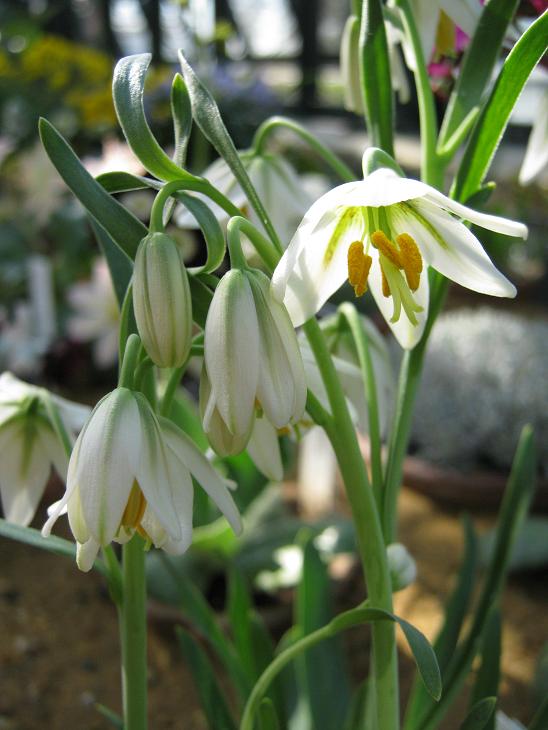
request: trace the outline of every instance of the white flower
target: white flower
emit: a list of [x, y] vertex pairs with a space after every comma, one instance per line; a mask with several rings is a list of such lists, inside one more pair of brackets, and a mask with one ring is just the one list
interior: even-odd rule
[[306, 396], [306, 386], [302, 361], [295, 333], [284, 306], [272, 298], [267, 277], [259, 271], [233, 269], [224, 276], [217, 287], [209, 310], [205, 328], [204, 352], [206, 377], [201, 390], [203, 424], [214, 448], [221, 454], [236, 453], [244, 448], [250, 438], [257, 407], [277, 430], [300, 419], [304, 411]]
[[496, 713], [495, 730], [525, 730], [525, 726], [517, 720], [509, 717], [502, 711], [498, 710]]
[[538, 107], [535, 111], [535, 118], [528, 142], [524, 159], [519, 174], [519, 183], [522, 185], [527, 185], [534, 181], [535, 179], [548, 164], [548, 89], [545, 89]]
[[[8, 521], [27, 526], [33, 518], [48, 481], [52, 466], [64, 480], [66, 473], [68, 458], [50, 422], [43, 402], [44, 394], [43, 390], [19, 380], [8, 371], [0, 375], [0, 491], [4, 515]], [[74, 434], [82, 425], [89, 413], [89, 409], [56, 396], [50, 395], [69, 434]]]
[[106, 546], [113, 540], [124, 542], [136, 531], [156, 545], [171, 553], [180, 554], [191, 544], [193, 491], [191, 473], [225, 514], [235, 532], [240, 530], [240, 519], [234, 503], [223, 481], [190, 439], [171, 423], [162, 419], [160, 423], [142, 394], [119, 387], [98, 403], [76, 442], [69, 464], [66, 491], [62, 500], [56, 504], [42, 531], [48, 537], [54, 523], [66, 506], [72, 532], [78, 544], [77, 561], [80, 568], [86, 571], [91, 568], [100, 546]]
[[102, 368], [108, 368], [116, 363], [118, 355], [118, 343], [119, 309], [106, 261], [100, 258], [94, 263], [90, 282], [77, 283], [69, 289], [68, 296], [69, 303], [75, 313], [68, 319], [67, 328], [69, 336], [78, 342], [93, 342], [93, 354], [96, 364]]
[[308, 211], [273, 274], [272, 294], [286, 305], [294, 326], [298, 326], [318, 311], [327, 300], [348, 278], [357, 296], [363, 295], [368, 287], [402, 347], [410, 349], [420, 340], [426, 319], [429, 296], [428, 280], [423, 262], [459, 284], [475, 291], [496, 296], [514, 297], [516, 289], [495, 267], [474, 235], [459, 218], [507, 235], [527, 237], [527, 228], [523, 224], [475, 211], [450, 199], [435, 189], [421, 182], [401, 177], [391, 169], [381, 168], [366, 176], [364, 180], [341, 185], [322, 196]]
[[393, 592], [399, 591], [407, 587], [415, 581], [417, 576], [417, 567], [414, 559], [404, 545], [400, 543], [393, 543], [387, 546], [387, 558], [389, 570], [391, 578]]
[[[301, 180], [292, 166], [280, 156], [267, 153], [256, 155], [242, 153], [241, 158], [251, 181], [285, 247], [290, 239], [307, 209], [313, 200], [306, 190]], [[237, 207], [261, 230], [262, 226], [254, 210], [249, 204], [245, 194], [225, 161], [220, 158], [210, 165], [202, 174], [215, 188], [221, 192]], [[176, 223], [183, 228], [199, 228], [198, 224], [192, 215], [181, 206], [176, 216]], [[204, 196], [197, 195], [211, 208], [219, 221], [227, 221], [229, 216], [223, 209]]]
[[175, 241], [163, 233], [151, 233], [141, 241], [136, 255], [133, 280], [133, 303], [137, 327], [146, 351], [155, 364], [161, 367], [181, 367], [185, 361], [191, 345], [192, 329], [192, 303], [187, 273]]

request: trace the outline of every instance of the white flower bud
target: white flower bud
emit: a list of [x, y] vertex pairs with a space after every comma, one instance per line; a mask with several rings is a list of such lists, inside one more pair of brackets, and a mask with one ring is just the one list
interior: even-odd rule
[[186, 359], [191, 345], [192, 321], [192, 303], [187, 273], [176, 243], [164, 233], [151, 233], [141, 241], [136, 255], [133, 282], [133, 302], [138, 331], [146, 351], [155, 364], [161, 367], [180, 367]]
[[408, 551], [406, 547], [400, 543], [394, 543], [387, 546], [387, 556], [392, 585], [393, 593], [405, 588], [415, 581], [417, 573], [417, 569], [415, 561]]

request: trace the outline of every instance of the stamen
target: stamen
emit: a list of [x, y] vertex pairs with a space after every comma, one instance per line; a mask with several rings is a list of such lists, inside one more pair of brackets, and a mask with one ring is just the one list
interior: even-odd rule
[[409, 287], [412, 291], [416, 291], [420, 283], [420, 275], [423, 269], [423, 263], [420, 251], [414, 239], [408, 233], [404, 233], [396, 236], [396, 241], [400, 249], [400, 257]]
[[382, 254], [394, 264], [398, 269], [402, 269], [403, 267], [400, 255], [393, 243], [391, 242], [383, 231], [377, 230], [371, 234], [371, 242], [379, 251]]
[[355, 295], [357, 297], [363, 296], [367, 289], [367, 281], [372, 262], [372, 258], [365, 253], [362, 241], [355, 241], [349, 247], [347, 256], [348, 268], [348, 278], [349, 282], [354, 289]]
[[146, 508], [146, 501], [142, 492], [137, 482], [135, 480], [131, 489], [127, 504], [121, 519], [120, 526], [127, 528], [138, 528]]

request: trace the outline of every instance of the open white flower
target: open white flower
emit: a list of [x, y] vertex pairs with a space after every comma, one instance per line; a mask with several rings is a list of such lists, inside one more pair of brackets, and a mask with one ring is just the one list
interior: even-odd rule
[[[268, 153], [257, 155], [243, 153], [241, 159], [252, 183], [284, 245], [290, 240], [305, 212], [313, 201], [294, 168], [280, 156]], [[226, 162], [220, 157], [208, 167], [202, 174], [213, 186], [221, 192], [252, 221], [254, 225], [262, 230], [262, 225], [254, 210], [249, 204], [246, 196]], [[199, 229], [197, 221], [182, 205], [176, 215], [176, 222], [181, 228]], [[205, 196], [192, 193], [204, 201], [212, 210], [219, 221], [227, 221], [229, 216], [222, 208]]]
[[495, 267], [474, 235], [460, 219], [507, 235], [527, 237], [527, 228], [523, 224], [473, 210], [450, 199], [427, 184], [399, 176], [393, 169], [379, 168], [360, 181], [341, 185], [322, 196], [308, 211], [273, 274], [272, 294], [286, 306], [295, 327], [316, 313], [333, 293], [348, 279], [358, 297], [363, 295], [369, 286], [376, 302], [402, 347], [411, 349], [421, 337], [427, 314], [429, 291], [424, 263], [456, 282], [472, 290], [495, 296], [514, 297], [516, 289]]
[[283, 428], [303, 415], [306, 398], [306, 386], [303, 366], [294, 329], [284, 306], [272, 298], [267, 277], [259, 271], [233, 269], [225, 275], [217, 287], [209, 310], [205, 328], [204, 352], [206, 381], [202, 388], [202, 410], [204, 430], [211, 438], [212, 445], [220, 454], [237, 453], [243, 449], [249, 440], [254, 423], [256, 409], [260, 409], [271, 424], [277, 429]]
[[[44, 390], [19, 380], [8, 371], [0, 375], [0, 492], [4, 516], [8, 521], [25, 526], [32, 521], [48, 481], [52, 467], [65, 479], [68, 461], [63, 447], [50, 422], [43, 402]], [[69, 434], [74, 435], [81, 427], [89, 413], [89, 409], [56, 396], [50, 395]]]
[[77, 563], [84, 572], [91, 568], [100, 546], [106, 546], [113, 540], [124, 542], [136, 531], [152, 543], [171, 553], [180, 554], [189, 547], [192, 537], [192, 507], [193, 499], [192, 474], [226, 516], [235, 531], [240, 531], [240, 518], [236, 507], [223, 481], [190, 439], [171, 423], [164, 420], [160, 423], [142, 394], [119, 387], [99, 402], [77, 440], [69, 463], [66, 492], [62, 500], [56, 504], [42, 531], [45, 537], [50, 534], [52, 526], [66, 507], [72, 532], [78, 544]]

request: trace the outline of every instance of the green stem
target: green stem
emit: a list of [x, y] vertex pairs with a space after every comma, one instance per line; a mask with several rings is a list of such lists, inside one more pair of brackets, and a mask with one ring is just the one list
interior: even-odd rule
[[350, 167], [311, 133], [298, 123], [290, 119], [280, 116], [276, 116], [268, 119], [260, 125], [255, 134], [252, 142], [252, 146], [257, 154], [262, 154], [268, 137], [278, 128], [284, 128], [293, 132], [306, 142], [331, 168], [342, 180], [350, 182], [354, 181], [356, 177]]
[[245, 235], [252, 244], [266, 266], [270, 274], [275, 269], [280, 257], [270, 240], [261, 234], [249, 220], [241, 216], [234, 216], [229, 221], [227, 228], [227, 237], [231, 260], [232, 262], [233, 251], [239, 255], [243, 255], [241, 251], [240, 234]]
[[137, 334], [131, 334], [128, 338], [126, 343], [123, 360], [120, 370], [119, 381], [119, 387], [132, 388], [134, 380], [135, 371], [137, 364], [141, 348], [141, 341]]
[[121, 615], [122, 681], [124, 724], [124, 730], [147, 730], [147, 645], [145, 561], [144, 542], [137, 534], [130, 541], [123, 545], [123, 577], [124, 589]]
[[378, 509], [380, 515], [382, 507], [383, 477], [379, 416], [376, 381], [370, 351], [368, 338], [357, 310], [351, 303], [347, 302], [340, 306], [339, 310], [346, 319], [352, 335], [357, 352], [365, 388], [368, 407], [369, 435], [371, 450], [371, 463], [372, 481]]
[[436, 272], [431, 271], [431, 301], [428, 318], [422, 338], [414, 349], [405, 353], [400, 370], [395, 416], [389, 448], [384, 489], [382, 517], [385, 540], [388, 544], [396, 541], [397, 523], [397, 504], [403, 471], [403, 463], [407, 450], [413, 415], [413, 408], [420, 381], [424, 357], [429, 336], [433, 325], [443, 305], [448, 287], [448, 280]]
[[404, 31], [413, 48], [416, 61], [416, 67], [414, 74], [418, 100], [420, 123], [421, 151], [421, 176], [422, 180], [436, 187], [441, 187], [443, 180], [443, 169], [439, 163], [436, 150], [437, 144], [438, 128], [435, 104], [419, 35], [414, 16], [409, 4], [408, 0], [397, 0], [397, 4], [402, 12]]
[[186, 367], [186, 361], [181, 367], [173, 369], [170, 375], [162, 398], [160, 410], [160, 415], [166, 417], [168, 416], [172, 401]]
[[240, 209], [236, 206], [225, 196], [210, 184], [205, 178], [193, 177], [193, 178], [170, 182], [164, 185], [158, 193], [155, 199], [151, 210], [150, 223], [150, 228], [151, 232], [164, 232], [164, 208], [169, 198], [175, 193], [179, 191], [188, 191], [201, 193], [207, 196], [221, 207], [231, 216], [237, 216], [241, 215]]
[[[314, 317], [303, 326], [316, 360], [327, 392], [332, 414], [332, 422], [325, 428], [335, 451], [352, 512], [357, 538], [359, 553], [366, 581], [369, 601], [376, 606], [392, 612], [392, 590], [383, 535], [374, 497], [356, 435], [348, 410], [345, 397], [321, 329]], [[397, 656], [394, 625], [382, 622], [373, 626], [373, 664], [372, 671], [377, 699], [377, 730], [397, 730], [399, 726], [399, 700]]]

